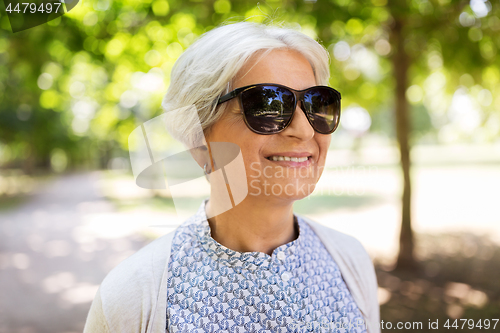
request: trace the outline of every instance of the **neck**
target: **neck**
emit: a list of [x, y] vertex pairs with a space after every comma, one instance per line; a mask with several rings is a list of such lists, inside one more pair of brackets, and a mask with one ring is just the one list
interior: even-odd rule
[[[209, 224], [211, 228], [211, 235], [216, 241], [230, 249], [240, 252], [262, 252], [271, 255], [274, 250], [278, 247], [294, 240], [298, 237], [298, 231], [294, 228], [293, 211], [293, 201], [281, 202], [277, 203], [268, 197], [264, 198], [247, 196], [241, 203], [224, 213], [208, 219]], [[206, 205], [206, 211], [210, 217], [212, 197]]]

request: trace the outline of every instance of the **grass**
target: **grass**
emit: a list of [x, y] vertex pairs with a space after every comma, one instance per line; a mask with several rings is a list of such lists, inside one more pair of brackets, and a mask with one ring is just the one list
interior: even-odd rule
[[368, 206], [372, 206], [384, 203], [386, 200], [383, 196], [375, 195], [314, 195], [298, 201], [294, 202], [294, 212], [301, 214], [320, 214], [333, 212], [338, 209], [353, 208], [362, 208]]
[[6, 169], [0, 169], [0, 211], [3, 212], [9, 211], [17, 208], [30, 199], [37, 187], [41, 186], [54, 178], [54, 176], [41, 171], [33, 175], [27, 175], [18, 169], [4, 170]]
[[[156, 211], [169, 212], [175, 212], [176, 207], [172, 198], [160, 195], [155, 195], [149, 198], [125, 199], [118, 199], [111, 197], [107, 197], [108, 200], [112, 202], [117, 210], [122, 211], [131, 211], [140, 208]], [[183, 202], [183, 206], [187, 206], [190, 207], [194, 205], [197, 208], [200, 204], [206, 197], [204, 196], [202, 197], [186, 197], [182, 198]]]
[[11, 210], [13, 210], [20, 206], [28, 200], [30, 196], [25, 194], [23, 195], [13, 195], [15, 196], [0, 195], [0, 212], [7, 212]]

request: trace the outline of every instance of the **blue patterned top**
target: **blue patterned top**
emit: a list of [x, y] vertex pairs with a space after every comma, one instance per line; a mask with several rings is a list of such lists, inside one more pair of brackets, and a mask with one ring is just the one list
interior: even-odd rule
[[367, 333], [364, 320], [343, 279], [337, 265], [319, 238], [306, 222], [297, 216], [296, 222], [299, 230], [299, 238], [275, 249], [271, 256], [261, 252], [238, 252], [227, 248], [212, 238], [205, 212], [205, 201], [197, 213], [182, 224], [177, 230], [173, 240], [169, 264], [167, 298], [167, 332], [308, 332]]

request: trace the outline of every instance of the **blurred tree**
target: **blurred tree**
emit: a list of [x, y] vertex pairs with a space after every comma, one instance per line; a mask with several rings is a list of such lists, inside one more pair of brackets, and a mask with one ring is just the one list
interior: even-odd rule
[[[493, 57], [500, 45], [497, 32], [500, 28], [500, 4], [482, 0], [388, 0], [368, 0], [354, 1], [335, 0], [328, 2], [303, 3], [303, 10], [311, 13], [316, 20], [320, 38], [333, 44], [330, 48], [337, 62], [334, 61], [334, 74], [336, 65], [343, 69], [344, 78], [335, 77], [331, 80], [347, 94], [347, 104], [353, 103], [353, 98], [373, 113], [382, 107], [394, 108], [396, 135], [399, 145], [403, 178], [402, 211], [402, 222], [400, 238], [400, 250], [396, 267], [400, 269], [418, 269], [413, 253], [414, 242], [411, 224], [411, 174], [410, 151], [413, 137], [409, 99], [418, 107], [422, 99], [434, 122], [442, 121], [449, 103], [444, 102], [445, 94], [438, 92], [444, 88], [454, 91], [470, 77], [470, 87], [476, 82], [483, 82], [489, 89], [476, 88], [487, 96], [492, 91], [498, 90], [498, 71], [491, 69], [499, 66], [498, 58]], [[385, 57], [390, 61], [390, 75], [383, 77], [377, 75], [377, 61], [372, 60], [366, 49], [374, 49], [383, 62]], [[422, 78], [426, 79], [427, 94], [424, 98], [417, 96], [422, 89], [417, 85]], [[381, 72], [387, 72], [387, 63], [380, 63]], [[490, 75], [489, 82], [483, 79], [486, 72]], [[389, 95], [394, 97], [394, 102], [390, 103]], [[430, 118], [426, 116], [423, 121]]]
[[[404, 184], [402, 200], [402, 224], [400, 238], [400, 250], [397, 262], [397, 268], [404, 269], [416, 269], [417, 265], [413, 254], [414, 244], [411, 222], [410, 144], [409, 139], [412, 126], [409, 120], [409, 105], [407, 94], [410, 84], [415, 79], [411, 75], [410, 70], [413, 66], [419, 69], [418, 75], [425, 73], [430, 76], [434, 70], [444, 67], [453, 73], [467, 72], [479, 76], [489, 59], [478, 57], [480, 53], [480, 46], [474, 38], [465, 38], [468, 27], [460, 25], [460, 18], [467, 14], [481, 26], [482, 17], [486, 17], [489, 11], [493, 15], [500, 14], [500, 6], [496, 2], [494, 9], [488, 1], [475, 0], [469, 1], [460, 0], [416, 1], [401, 1], [389, 0], [388, 7], [393, 20], [390, 26], [390, 43], [394, 51], [392, 59], [395, 83], [395, 107], [397, 134], [400, 150]], [[448, 53], [450, 57], [446, 58], [436, 50], [436, 46], [440, 47], [442, 53]], [[491, 30], [482, 28], [481, 34], [492, 34]], [[465, 69], [453, 59], [460, 57], [461, 65], [466, 65]], [[427, 68], [423, 68], [418, 65], [422, 62], [427, 62]], [[483, 5], [482, 9], [475, 8], [479, 2]], [[451, 89], [457, 89], [457, 84], [451, 84]], [[489, 18], [485, 18], [482, 22], [487, 23]]]

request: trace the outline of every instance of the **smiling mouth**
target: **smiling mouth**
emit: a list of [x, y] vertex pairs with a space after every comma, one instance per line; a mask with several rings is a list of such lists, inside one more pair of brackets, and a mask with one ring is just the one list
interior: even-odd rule
[[265, 159], [267, 159], [271, 161], [283, 161], [300, 162], [304, 162], [312, 158], [312, 156], [304, 157], [298, 157], [280, 156], [270, 156]]

